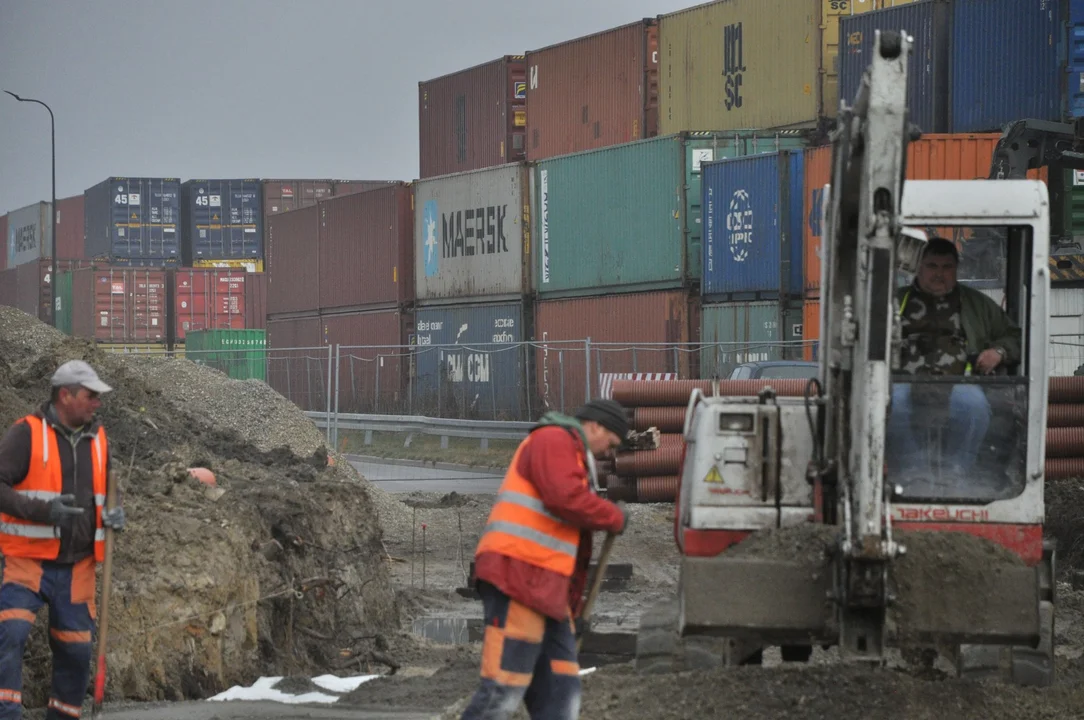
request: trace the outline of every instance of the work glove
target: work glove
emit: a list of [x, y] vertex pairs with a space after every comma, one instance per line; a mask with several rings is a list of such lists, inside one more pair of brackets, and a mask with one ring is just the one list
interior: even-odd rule
[[115, 531], [121, 531], [125, 528], [126, 520], [125, 513], [123, 507], [118, 506], [111, 510], [103, 509], [102, 514], [102, 523], [104, 527], [113, 529]]
[[629, 522], [631, 518], [630, 513], [624, 501], [617, 501], [616, 505], [623, 515], [623, 520], [621, 529], [614, 534], [621, 535], [626, 531]]
[[77, 507], [73, 505], [76, 497], [72, 494], [63, 494], [49, 501], [49, 522], [53, 525], [59, 526], [68, 524], [73, 516], [80, 515], [84, 512], [83, 508]]

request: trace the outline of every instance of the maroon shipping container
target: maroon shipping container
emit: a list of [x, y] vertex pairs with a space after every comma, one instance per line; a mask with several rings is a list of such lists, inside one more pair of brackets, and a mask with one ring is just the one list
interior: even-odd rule
[[0, 270], [0, 306], [17, 307], [17, 268]]
[[328, 356], [323, 337], [320, 317], [315, 315], [277, 320], [268, 320], [266, 337], [268, 345], [267, 360], [267, 382], [272, 388], [304, 410], [327, 410]]
[[333, 197], [340, 197], [376, 189], [382, 189], [399, 181], [344, 180], [336, 180], [333, 184]]
[[280, 213], [315, 205], [318, 201], [332, 197], [334, 193], [334, 183], [330, 180], [275, 179], [262, 181], [263, 189], [263, 205], [265, 218]]
[[[0, 304], [15, 307], [47, 323], [52, 323], [51, 308], [53, 303], [50, 258], [42, 258], [34, 261], [0, 271]], [[88, 266], [92, 263], [87, 260], [57, 260], [58, 271], [62, 273], [79, 267]]]
[[139, 268], [103, 268], [92, 267], [75, 270], [72, 274], [72, 332], [74, 336], [92, 339], [105, 343], [167, 343], [168, 291], [168, 271], [161, 269]]
[[538, 302], [535, 307], [536, 364], [538, 391], [544, 408], [571, 411], [584, 402], [586, 361], [584, 340], [590, 337], [591, 345], [591, 397], [599, 397], [603, 375], [613, 373], [676, 373], [684, 380], [696, 369], [695, 354], [687, 343], [696, 342], [699, 335], [695, 301], [685, 290], [667, 291], [554, 300]]
[[85, 244], [84, 195], [79, 195], [57, 200], [56, 231], [57, 257], [61, 259], [81, 259], [85, 257]]
[[406, 345], [408, 335], [413, 329], [413, 315], [395, 310], [326, 315], [321, 317], [324, 335], [328, 342], [342, 346], [339, 362], [339, 411], [344, 412], [409, 412], [406, 406], [409, 360], [405, 347], [371, 347]]
[[[8, 244], [8, 215], [6, 214], [0, 216], [0, 271], [7, 269]], [[0, 286], [0, 304], [7, 304], [2, 302], [4, 290]]]
[[489, 167], [524, 159], [524, 144], [526, 125], [526, 76], [524, 56], [505, 56], [494, 61], [441, 77], [419, 83], [419, 142], [421, 179]]
[[386, 188], [336, 198], [320, 203], [319, 269], [319, 306], [322, 310], [351, 308], [360, 310], [363, 306], [395, 305], [413, 300], [414, 281], [413, 252], [413, 218], [410, 187], [400, 182]]
[[532, 161], [619, 144], [656, 136], [658, 131], [658, 28], [656, 19], [645, 20], [526, 53], [528, 83], [527, 97], [528, 129], [526, 157]]
[[268, 281], [267, 296], [267, 311], [269, 315], [316, 312], [319, 306], [320, 262], [319, 254], [320, 210], [316, 205], [290, 212], [274, 215], [267, 220], [266, 251]]
[[173, 275], [175, 319], [175, 342], [183, 342], [188, 332], [207, 330], [232, 329], [246, 329], [245, 289], [248, 279], [258, 274], [239, 269], [184, 268], [176, 270]]
[[267, 277], [266, 273], [251, 273], [246, 277], [244, 306], [245, 312], [245, 329], [266, 329], [267, 321]]

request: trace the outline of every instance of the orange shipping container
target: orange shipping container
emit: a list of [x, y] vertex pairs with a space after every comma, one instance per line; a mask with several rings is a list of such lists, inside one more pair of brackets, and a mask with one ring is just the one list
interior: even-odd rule
[[[920, 140], [909, 144], [907, 162], [907, 180], [960, 180], [983, 179], [988, 178], [993, 152], [1000, 135], [992, 134], [931, 134], [923, 136]], [[829, 183], [831, 171], [831, 146], [823, 146], [805, 150], [804, 191], [803, 211], [806, 219], [804, 230], [804, 281], [807, 297], [819, 296], [821, 275], [820, 250], [822, 232], [820, 210], [824, 186]], [[1046, 180], [1047, 174], [1046, 168], [1028, 172], [1028, 178]]]
[[820, 301], [813, 299], [808, 299], [804, 302], [803, 311], [803, 334], [802, 338], [806, 343], [803, 347], [803, 359], [807, 361], [817, 361], [819, 346], [808, 341], [820, 341]]

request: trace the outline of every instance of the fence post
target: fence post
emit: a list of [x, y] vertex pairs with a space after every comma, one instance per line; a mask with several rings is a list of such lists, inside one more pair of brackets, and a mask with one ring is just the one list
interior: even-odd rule
[[591, 399], [591, 362], [590, 358], [591, 352], [591, 342], [590, 337], [585, 339], [585, 402], [589, 402]]
[[351, 377], [351, 409], [356, 412], [359, 406], [357, 402], [357, 394], [355, 377], [354, 372], [354, 357], [352, 354], [348, 356], [349, 358], [349, 370]]
[[437, 417], [442, 417], [442, 386], [443, 364], [443, 350], [438, 349], [437, 378], [437, 394], [438, 398]]
[[378, 352], [376, 360], [374, 395], [374, 412], [379, 414], [379, 403], [380, 381], [380, 373], [382, 357]]
[[326, 415], [327, 441], [330, 446], [331, 442], [332, 434], [331, 425], [331, 411], [332, 407], [331, 394], [332, 381], [333, 361], [333, 348], [329, 343], [328, 348], [328, 364], [326, 392]]
[[637, 351], [636, 347], [632, 347], [632, 373], [638, 373]]
[[525, 343], [521, 347], [523, 350], [523, 360], [525, 376], [524, 377], [525, 392], [527, 408], [527, 420], [530, 421], [533, 417], [532, 413], [531, 394], [531, 382], [529, 370], [529, 345]]
[[673, 370], [676, 376], [680, 379], [679, 348], [675, 345], [673, 348]]
[[563, 350], [558, 352], [560, 387], [560, 402], [561, 412], [565, 413], [565, 379], [563, 363]]
[[291, 401], [296, 402], [292, 395], [291, 378], [291, 360], [288, 356], [285, 358], [286, 366], [286, 374], [287, 396]]
[[335, 372], [334, 391], [335, 395], [334, 404], [334, 418], [333, 445], [331, 449], [334, 450], [338, 447], [339, 440], [338, 436], [340, 409], [339, 403], [340, 387], [341, 353], [341, 346], [336, 343], [335, 350]]

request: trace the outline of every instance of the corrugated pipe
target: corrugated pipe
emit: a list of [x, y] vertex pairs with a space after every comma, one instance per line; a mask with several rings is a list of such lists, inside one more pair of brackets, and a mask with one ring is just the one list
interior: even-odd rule
[[633, 412], [632, 422], [634, 431], [642, 431], [654, 426], [664, 433], [680, 433], [683, 429], [686, 409], [682, 407], [636, 407]]
[[1084, 426], [1084, 403], [1054, 403], [1048, 405], [1047, 424], [1048, 428], [1063, 427], [1079, 427]]
[[674, 502], [679, 488], [679, 477], [675, 475], [640, 477], [635, 481], [637, 503], [657, 503]]
[[1067, 479], [1077, 477], [1084, 477], [1084, 457], [1069, 457], [1067, 458], [1054, 458], [1045, 460], [1045, 481], [1053, 481]]
[[633, 480], [615, 475], [609, 475], [606, 479], [607, 498], [612, 501], [636, 502], [636, 486]]
[[1068, 458], [1084, 456], [1084, 427], [1059, 427], [1048, 429], [1046, 435], [1046, 459], [1057, 458]]
[[1048, 403], [1084, 403], [1084, 376], [1061, 376], [1049, 378]]
[[681, 446], [663, 447], [656, 450], [626, 454], [618, 456], [613, 466], [617, 475], [640, 477], [656, 475], [669, 475], [677, 473], [684, 450]]
[[[613, 384], [613, 399], [627, 407], [686, 406], [693, 390], [698, 388], [706, 395], [713, 395], [712, 382], [708, 380], [647, 381], [615, 380]], [[800, 397], [804, 395], [809, 381], [798, 379], [739, 380], [719, 380], [719, 394], [725, 396], [755, 397], [763, 388], [771, 386], [779, 396]]]

